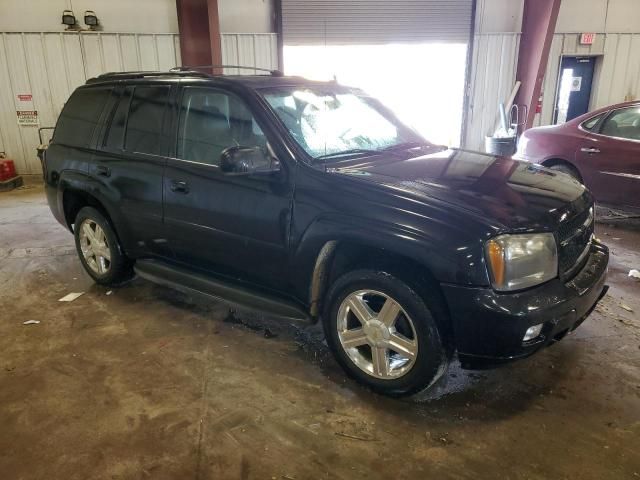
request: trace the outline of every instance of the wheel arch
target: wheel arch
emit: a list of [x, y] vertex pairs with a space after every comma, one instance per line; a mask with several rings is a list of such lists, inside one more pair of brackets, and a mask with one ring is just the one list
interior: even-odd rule
[[104, 202], [86, 188], [86, 184], [75, 182], [66, 182], [61, 185], [60, 194], [60, 210], [63, 214], [65, 223], [68, 229], [73, 233], [73, 224], [78, 213], [81, 209], [88, 206], [96, 209], [103, 215], [111, 227], [123, 251], [126, 252], [121, 233], [117, 227], [115, 219]]
[[443, 292], [430, 267], [421, 262], [417, 262], [414, 258], [398, 252], [356, 240], [344, 239], [340, 240], [329, 240], [322, 247], [316, 258], [315, 266], [313, 270], [309, 292], [310, 313], [313, 320], [317, 322], [326, 306], [326, 297], [331, 285], [342, 275], [350, 271], [358, 269], [368, 269], [382, 271], [402, 280], [418, 293], [433, 312], [439, 328], [447, 344], [453, 346], [453, 330], [448, 308]]
[[583, 177], [580, 171], [573, 162], [561, 157], [551, 157], [540, 163], [544, 166], [548, 168], [557, 165], [565, 165], [576, 173], [582, 184], [583, 182]]
[[94, 196], [84, 190], [73, 188], [67, 188], [62, 193], [62, 202], [65, 221], [69, 229], [72, 230], [72, 226], [79, 211], [84, 207], [89, 206], [94, 208], [102, 213], [113, 226], [113, 223], [107, 210], [101, 202]]

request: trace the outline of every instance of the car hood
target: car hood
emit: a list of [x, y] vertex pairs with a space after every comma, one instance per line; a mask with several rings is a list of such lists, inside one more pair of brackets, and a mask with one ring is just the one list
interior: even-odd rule
[[554, 230], [560, 222], [587, 208], [592, 202], [591, 196], [583, 185], [569, 176], [540, 166], [503, 157], [496, 157], [476, 152], [457, 149], [444, 149], [433, 153], [411, 158], [403, 158], [399, 153], [383, 157], [380, 155], [328, 165], [327, 171], [376, 184], [398, 197], [408, 197], [412, 200], [428, 204], [443, 203], [468, 212], [498, 230]]

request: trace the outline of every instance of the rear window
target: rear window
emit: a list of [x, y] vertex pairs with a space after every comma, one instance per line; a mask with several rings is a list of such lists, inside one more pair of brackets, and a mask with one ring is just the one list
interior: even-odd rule
[[130, 103], [126, 129], [124, 147], [126, 151], [160, 155], [166, 155], [166, 144], [162, 135], [164, 117], [169, 93], [169, 86], [136, 86]]
[[58, 120], [52, 141], [56, 143], [79, 147], [88, 147], [95, 129], [99, 122], [102, 111], [111, 92], [111, 88], [83, 88], [75, 91], [66, 103]]
[[117, 150], [122, 150], [127, 116], [133, 88], [128, 86], [122, 93], [118, 101], [116, 108], [112, 115], [111, 122], [106, 134], [103, 146], [108, 149]]
[[123, 90], [112, 111], [110, 121], [103, 140], [103, 147], [108, 150], [124, 150], [130, 152], [158, 155], [167, 155], [167, 144], [163, 129], [170, 86], [152, 85], [149, 86], [128, 86]]

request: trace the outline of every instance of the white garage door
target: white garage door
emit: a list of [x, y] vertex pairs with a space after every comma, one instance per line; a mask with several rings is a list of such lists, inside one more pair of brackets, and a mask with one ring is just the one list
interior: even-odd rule
[[362, 88], [381, 100], [427, 139], [435, 143], [456, 146], [460, 145], [467, 51], [473, 18], [473, 0], [282, 0], [283, 60], [286, 73], [321, 80], [335, 78], [340, 83]]
[[472, 20], [472, 0], [282, 0], [282, 8], [283, 38], [286, 45], [324, 45], [410, 43], [437, 42], [468, 43]]

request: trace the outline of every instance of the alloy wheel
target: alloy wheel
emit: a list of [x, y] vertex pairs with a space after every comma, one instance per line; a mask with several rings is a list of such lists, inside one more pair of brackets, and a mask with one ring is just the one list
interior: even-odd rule
[[111, 252], [104, 230], [94, 221], [90, 219], [85, 219], [80, 226], [79, 236], [81, 251], [86, 263], [92, 271], [99, 275], [103, 275], [107, 273], [111, 266]]
[[338, 337], [343, 349], [354, 364], [368, 374], [381, 379], [396, 379], [408, 373], [415, 363], [418, 353], [418, 341], [413, 321], [398, 302], [388, 295], [374, 290], [359, 290], [349, 294], [342, 302], [338, 311], [337, 323]]

